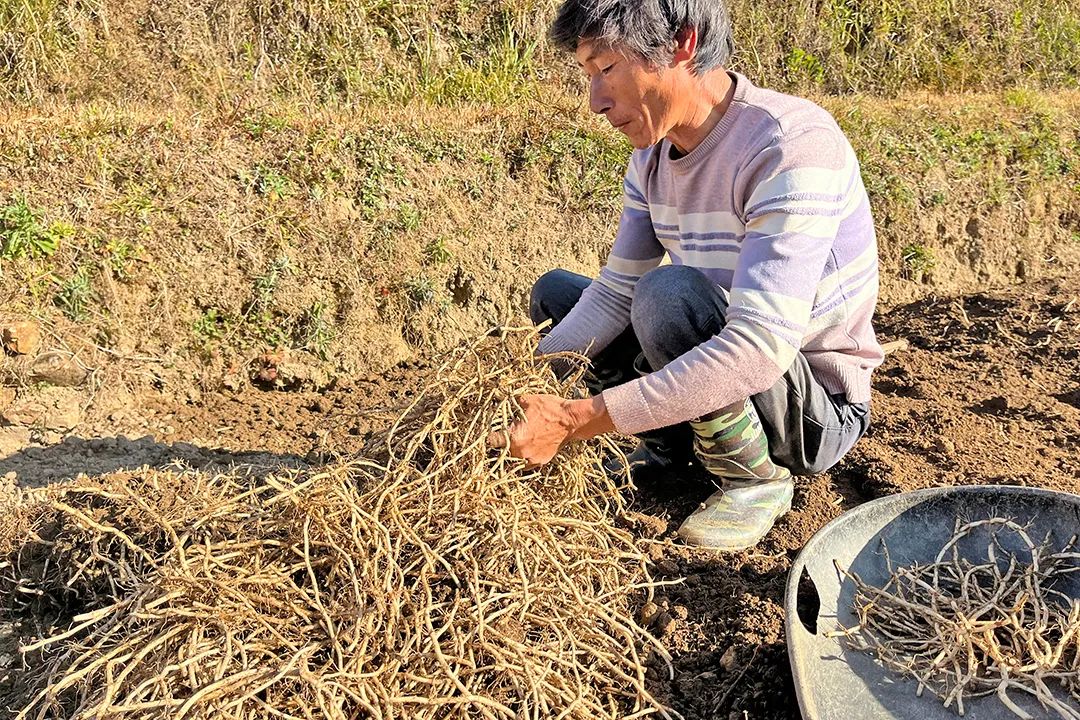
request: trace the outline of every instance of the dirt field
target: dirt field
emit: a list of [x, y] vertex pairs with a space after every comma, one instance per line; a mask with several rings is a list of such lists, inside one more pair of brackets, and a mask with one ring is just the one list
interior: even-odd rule
[[[787, 570], [798, 551], [817, 529], [849, 507], [889, 493], [952, 484], [1024, 484], [1080, 493], [1080, 281], [1071, 277], [957, 297], [933, 297], [884, 311], [876, 322], [882, 341], [903, 341], [874, 376], [874, 427], [837, 469], [799, 482], [794, 510], [754, 552], [723, 558], [673, 545], [670, 535], [686, 512], [711, 491], [705, 478], [673, 478], [641, 488], [635, 501], [637, 531], [647, 540], [660, 577], [684, 580], [657, 599], [652, 626], [675, 656], [675, 680], [654, 669], [657, 695], [688, 718], [798, 718], [783, 639], [783, 595]], [[356, 450], [382, 410], [406, 400], [427, 376], [427, 363], [404, 364], [385, 374], [336, 382], [323, 393], [264, 391], [250, 385], [182, 398], [164, 392], [141, 395], [125, 412], [95, 413], [60, 443], [0, 454], [0, 477], [26, 487], [89, 473], [179, 462], [197, 466], [304, 464]]]

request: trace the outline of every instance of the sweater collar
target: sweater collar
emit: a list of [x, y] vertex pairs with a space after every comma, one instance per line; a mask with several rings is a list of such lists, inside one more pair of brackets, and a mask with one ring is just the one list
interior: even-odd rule
[[671, 159], [672, 143], [666, 139], [662, 141], [662, 158], [668, 161], [673, 169], [680, 172], [684, 172], [690, 169], [710, 154], [713, 149], [723, 140], [736, 121], [741, 111], [750, 83], [748, 79], [739, 73], [729, 71], [728, 73], [735, 87], [730, 104], [717, 124], [702, 141], [698, 146], [689, 153], [677, 159]]

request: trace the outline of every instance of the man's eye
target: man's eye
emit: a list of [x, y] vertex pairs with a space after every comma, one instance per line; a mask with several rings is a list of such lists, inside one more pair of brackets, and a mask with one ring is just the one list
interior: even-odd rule
[[605, 75], [609, 73], [609, 71], [614, 67], [614, 63], [601, 69], [601, 74]]

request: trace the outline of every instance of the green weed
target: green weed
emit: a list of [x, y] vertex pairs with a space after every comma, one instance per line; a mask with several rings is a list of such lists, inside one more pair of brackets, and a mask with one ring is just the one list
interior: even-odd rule
[[527, 166], [536, 162], [547, 165], [547, 176], [552, 189], [569, 206], [584, 210], [610, 210], [615, 208], [622, 195], [622, 181], [632, 148], [625, 139], [576, 127], [553, 129], [542, 143], [534, 146], [527, 139], [524, 146], [516, 151], [521, 156], [517, 162]]
[[111, 238], [106, 244], [106, 263], [115, 276], [119, 279], [129, 279], [132, 274], [132, 266], [142, 255], [142, 247], [120, 238]]
[[329, 347], [335, 338], [336, 333], [332, 325], [327, 319], [327, 305], [321, 301], [317, 301], [303, 313], [296, 326], [296, 341], [298, 348], [312, 352], [324, 361], [329, 359]]
[[1036, 114], [1026, 129], [1018, 134], [1016, 141], [1012, 148], [1012, 156], [1011, 160], [1015, 163], [1034, 167], [1036, 174], [1046, 179], [1070, 174], [1073, 164], [1067, 153], [1053, 121], [1044, 114]]
[[256, 277], [254, 283], [254, 296], [253, 305], [257, 308], [266, 308], [272, 304], [274, 295], [284, 275], [292, 271], [291, 259], [284, 254], [274, 259], [263, 274]]
[[262, 111], [254, 111], [242, 117], [240, 122], [245, 131], [249, 134], [252, 139], [260, 139], [269, 132], [277, 132], [286, 128], [290, 125], [286, 119], [281, 118], [270, 115]]
[[21, 196], [15, 196], [8, 205], [0, 207], [0, 260], [14, 260], [26, 257], [33, 259], [50, 256], [56, 251], [60, 243], [74, 235], [74, 227], [67, 223], [59, 221], [44, 226], [39, 213], [29, 206], [25, 198]]
[[1000, 207], [1004, 205], [1011, 191], [1015, 189], [1008, 181], [1005, 177], [999, 174], [994, 174], [988, 178], [984, 198], [984, 205], [988, 207]]
[[392, 151], [391, 138], [383, 137], [379, 138], [372, 134], [362, 137], [351, 137], [349, 144], [353, 147], [362, 175], [358, 183], [357, 196], [365, 219], [372, 220], [384, 207], [387, 194], [390, 189], [404, 184], [405, 180], [403, 169], [395, 159]]
[[[369, 246], [381, 259], [388, 260], [393, 257], [399, 239], [405, 234], [414, 232], [419, 228], [422, 221], [422, 213], [416, 206], [408, 202], [403, 202], [397, 206], [395, 216], [389, 221], [377, 224], [372, 233]], [[371, 207], [365, 209], [365, 215], [370, 216], [376, 211]], [[380, 198], [379, 201], [380, 207], [384, 199]]]
[[438, 290], [432, 280], [427, 275], [421, 274], [407, 279], [405, 283], [405, 294], [411, 309], [415, 311], [423, 307], [436, 303], [438, 296]]
[[936, 259], [931, 249], [917, 243], [910, 243], [901, 250], [901, 255], [903, 266], [901, 273], [905, 278], [918, 281], [925, 277], [936, 265]]
[[506, 104], [530, 94], [535, 76], [534, 60], [540, 37], [528, 37], [508, 18], [504, 17], [498, 22], [485, 43], [474, 44], [459, 55], [447, 66], [441, 67], [433, 61], [430, 44], [421, 52], [418, 82], [421, 96], [433, 103], [448, 104], [470, 101], [482, 101], [497, 104]]
[[104, 265], [114, 277], [120, 280], [129, 280], [132, 276], [132, 270], [135, 263], [142, 255], [142, 247], [122, 238], [112, 237], [99, 244], [99, 251], [102, 256]]
[[1003, 94], [1003, 99], [1006, 105], [1010, 107], [1023, 110], [1037, 108], [1041, 108], [1043, 103], [1040, 94], [1028, 88], [1018, 87], [1007, 89]]
[[245, 334], [249, 333], [264, 344], [277, 347], [287, 344], [288, 338], [286, 323], [282, 321], [275, 309], [275, 295], [284, 276], [293, 271], [289, 256], [281, 255], [274, 260], [263, 273], [255, 278], [252, 299], [244, 309], [243, 322]]
[[89, 312], [89, 307], [93, 297], [93, 292], [89, 268], [81, 265], [72, 276], [61, 283], [54, 297], [54, 303], [69, 320], [78, 322], [87, 319]]
[[949, 163], [963, 176], [968, 176], [981, 171], [998, 150], [1003, 141], [995, 129], [984, 128], [968, 129], [959, 121], [951, 122], [933, 122], [926, 137], [931, 141], [931, 147], [922, 153], [924, 163], [929, 167], [943, 161]]
[[411, 203], [406, 202], [398, 205], [398, 227], [405, 232], [413, 232], [419, 228], [422, 218], [421, 212], [416, 206]]
[[225, 337], [228, 320], [227, 315], [212, 306], [202, 312], [192, 325], [192, 333], [197, 345], [206, 350], [214, 343]]
[[440, 236], [430, 241], [423, 249], [423, 257], [426, 264], [433, 265], [440, 265], [449, 262], [452, 257], [452, 255], [446, 246], [445, 239]]
[[485, 185], [470, 178], [462, 178], [461, 183], [462, 191], [469, 200], [476, 202], [482, 199], [485, 193]]
[[283, 175], [273, 168], [259, 162], [249, 171], [243, 171], [239, 172], [239, 178], [246, 189], [264, 197], [275, 199], [281, 199], [293, 194], [295, 190], [294, 183], [287, 177]]
[[872, 160], [868, 160], [862, 166], [864, 184], [871, 200], [878, 204], [882, 204], [890, 210], [900, 209], [913, 210], [917, 205], [917, 194], [909, 179]]
[[821, 84], [824, 78], [824, 67], [816, 56], [799, 47], [793, 47], [785, 60], [785, 64], [790, 78], [795, 81], [805, 78], [810, 80], [816, 85]]
[[130, 217], [134, 217], [144, 222], [148, 221], [149, 216], [158, 209], [153, 201], [151, 189], [144, 185], [136, 183], [129, 183], [123, 196], [114, 203], [114, 208], [121, 213]]

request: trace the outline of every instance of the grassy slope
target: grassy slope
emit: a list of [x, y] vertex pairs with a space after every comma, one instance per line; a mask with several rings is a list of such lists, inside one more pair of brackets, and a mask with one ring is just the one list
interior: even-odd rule
[[[18, 309], [76, 324], [103, 346], [154, 356], [179, 350], [195, 355], [222, 347], [247, 351], [282, 344], [323, 353], [349, 369], [384, 365], [408, 354], [407, 342], [437, 347], [453, 324], [474, 328], [522, 310], [531, 280], [553, 264], [594, 272], [611, 240], [619, 204], [619, 178], [629, 149], [619, 137], [578, 113], [532, 104], [526, 112], [365, 108], [308, 113], [284, 103], [242, 113], [95, 105], [12, 111], [0, 124], [0, 193], [10, 208], [23, 197], [44, 233], [55, 227], [59, 247], [52, 257], [2, 262], [5, 311]], [[823, 100], [849, 131], [859, 151], [878, 220], [886, 295], [895, 301], [933, 289], [969, 287], [1052, 271], [1080, 247], [1080, 93], [994, 95], [883, 101], [861, 97]]]
[[[619, 207], [618, 188], [629, 146], [584, 111], [579, 87], [538, 39], [550, 3], [506, 2], [409, 5], [388, 0], [320, 5], [198, 2], [180, 5], [124, 0], [97, 5], [30, 0], [0, 4], [0, 53], [10, 100], [0, 112], [1, 295], [5, 312], [41, 316], [61, 334], [122, 354], [169, 356], [178, 368], [212, 377], [244, 357], [279, 344], [303, 349], [349, 372], [386, 367], [417, 347], [440, 347], [458, 325], [473, 329], [522, 311], [531, 280], [554, 264], [594, 273], [609, 244]], [[917, 86], [975, 88], [1002, 77], [1031, 86], [1060, 84], [1077, 60], [1054, 44], [1076, 31], [1075, 14], [1054, 15], [1036, 1], [1020, 5], [1009, 23], [991, 0], [890, 11], [886, 3], [847, 4], [834, 0], [802, 12], [780, 13], [746, 3], [734, 5], [744, 47], [739, 66], [771, 84], [809, 91], [839, 119], [858, 149], [878, 222], [886, 296], [890, 300], [1051, 272], [1080, 254], [1080, 92], [1011, 89], [995, 94], [873, 96], [855, 89], [891, 94], [907, 79]], [[50, 257], [34, 256], [33, 244], [58, 247]], [[995, 52], [1006, 60], [995, 67], [981, 61]], [[962, 63], [946, 46], [966, 48]], [[1002, 52], [1027, 42], [1029, 53]]]

